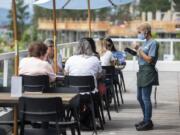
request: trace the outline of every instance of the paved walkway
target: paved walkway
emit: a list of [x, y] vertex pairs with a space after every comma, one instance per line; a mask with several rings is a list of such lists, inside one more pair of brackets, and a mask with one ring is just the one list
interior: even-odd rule
[[[155, 124], [154, 130], [151, 131], [137, 132], [134, 127], [134, 123], [135, 123], [142, 119], [142, 114], [137, 101], [136, 100], [136, 76], [135, 72], [124, 72], [125, 80], [127, 89], [127, 93], [124, 94], [124, 96], [125, 104], [120, 107], [120, 109], [119, 113], [112, 111], [112, 121], [107, 121], [104, 131], [98, 131], [98, 134], [103, 135], [180, 135], [180, 115], [178, 105], [179, 107], [178, 100], [178, 85], [180, 86], [178, 83], [177, 76], [177, 72], [160, 72], [160, 85], [158, 88], [157, 97], [158, 105], [157, 103], [157, 108], [153, 108], [153, 116], [154, 126]], [[92, 134], [92, 132], [84, 132], [81, 134], [85, 135], [89, 134], [88, 135]], [[152, 100], [154, 103], [153, 95], [154, 97], [154, 92], [152, 95]], [[179, 82], [180, 84], [180, 72], [179, 74]]]

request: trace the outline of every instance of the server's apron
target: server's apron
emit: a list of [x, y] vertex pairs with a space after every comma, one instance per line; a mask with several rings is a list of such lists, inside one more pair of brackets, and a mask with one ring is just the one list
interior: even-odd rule
[[148, 65], [140, 65], [139, 68], [139, 72], [137, 72], [137, 86], [140, 87], [145, 87], [151, 85], [159, 85], [158, 73], [154, 65], [146, 64]]

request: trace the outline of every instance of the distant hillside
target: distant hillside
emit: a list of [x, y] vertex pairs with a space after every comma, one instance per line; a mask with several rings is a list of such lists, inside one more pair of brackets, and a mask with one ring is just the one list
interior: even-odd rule
[[8, 24], [9, 22], [7, 17], [8, 15], [8, 10], [6, 9], [0, 8], [0, 26], [3, 26]]

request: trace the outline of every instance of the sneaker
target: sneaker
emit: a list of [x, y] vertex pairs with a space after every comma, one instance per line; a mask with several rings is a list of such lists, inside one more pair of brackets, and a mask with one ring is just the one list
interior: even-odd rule
[[136, 130], [139, 131], [146, 131], [154, 129], [153, 128], [153, 123], [150, 119], [150, 121], [136, 127]]
[[135, 124], [134, 126], [137, 127], [144, 124], [144, 121], [140, 121], [140, 122]]

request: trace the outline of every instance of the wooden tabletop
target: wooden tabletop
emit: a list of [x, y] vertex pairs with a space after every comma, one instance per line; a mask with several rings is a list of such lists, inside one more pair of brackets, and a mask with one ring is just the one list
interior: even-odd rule
[[[29, 93], [25, 93], [21, 96], [27, 97], [40, 98], [56, 97], [61, 97], [63, 102], [64, 104], [65, 102], [65, 104], [70, 102], [73, 98], [77, 96], [77, 94], [71, 93], [36, 93], [36, 92], [34, 93], [30, 92], [32, 93], [27, 92]], [[0, 103], [12, 103], [17, 104], [18, 102], [19, 97], [13, 97], [12, 98], [11, 93], [0, 93]]]

